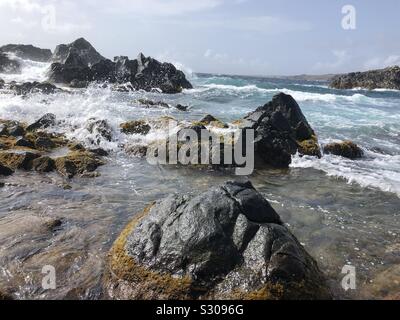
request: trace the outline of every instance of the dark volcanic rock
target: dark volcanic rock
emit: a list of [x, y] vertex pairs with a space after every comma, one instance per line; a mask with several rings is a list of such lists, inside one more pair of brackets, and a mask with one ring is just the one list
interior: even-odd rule
[[68, 156], [57, 158], [55, 162], [57, 171], [62, 175], [68, 178], [71, 178], [78, 174], [82, 175], [86, 173], [90, 173], [95, 171], [99, 166], [104, 165], [103, 161], [93, 153], [84, 151], [79, 151], [75, 152], [72, 152], [67, 155]]
[[364, 154], [363, 150], [354, 143], [350, 141], [344, 141], [340, 143], [333, 143], [323, 146], [323, 150], [325, 154], [331, 154], [351, 159], [357, 159], [362, 158]]
[[165, 93], [177, 93], [182, 91], [182, 89], [189, 89], [193, 87], [186, 78], [183, 72], [178, 70], [171, 63], [162, 63], [152, 58], [140, 54], [136, 60], [129, 60], [129, 58], [124, 56], [114, 58], [114, 62], [103, 57], [84, 39], [80, 39], [69, 45], [61, 45], [57, 47], [53, 57], [53, 63], [50, 69], [49, 76], [49, 81], [56, 83], [62, 83], [69, 84], [73, 81], [107, 81], [113, 83], [131, 83], [131, 89], [150, 91], [154, 89], [159, 89]]
[[151, 128], [149, 124], [142, 120], [138, 120], [134, 121], [131, 121], [124, 123], [120, 125], [121, 129], [121, 132], [129, 135], [130, 134], [137, 134], [146, 135], [150, 132]]
[[115, 66], [115, 73], [116, 79], [119, 83], [123, 83], [128, 82], [136, 75], [138, 68], [138, 64], [137, 60], [129, 60], [129, 58], [125, 56], [119, 56], [121, 57], [116, 57], [114, 58]]
[[58, 63], [65, 64], [71, 51], [76, 53], [84, 65], [85, 64], [87, 66], [95, 64], [102, 60], [105, 60], [105, 58], [99, 54], [91, 44], [83, 38], [80, 38], [69, 44], [62, 44], [56, 47], [52, 58], [53, 62]]
[[10, 86], [10, 90], [14, 90], [17, 95], [25, 95], [33, 93], [52, 94], [63, 91], [61, 89], [47, 82], [39, 83], [41, 82], [25, 82], [27, 83], [19, 84], [14, 84]]
[[92, 134], [96, 136], [96, 141], [93, 141], [98, 144], [99, 144], [102, 138], [108, 140], [106, 141], [111, 141], [112, 139], [112, 130], [110, 126], [106, 120], [102, 120], [90, 119], [86, 127], [87, 130]]
[[273, 97], [272, 101], [248, 115], [241, 124], [241, 128], [250, 128], [255, 130], [255, 146], [256, 162], [263, 163], [276, 167], [286, 168], [290, 165], [292, 156], [298, 152], [303, 155], [308, 155], [321, 157], [320, 148], [315, 134], [302, 112], [296, 101], [289, 95], [283, 93], [279, 93]]
[[182, 71], [176, 69], [174, 65], [169, 63], [162, 63], [150, 57], [145, 57], [141, 52], [137, 58], [138, 68], [136, 76], [130, 80], [135, 89], [149, 91], [156, 88], [160, 89], [164, 93], [178, 93], [182, 91], [182, 89], [191, 89], [192, 86]]
[[9, 176], [13, 174], [14, 172], [13, 170], [5, 166], [0, 163], [0, 176]]
[[33, 61], [44, 62], [48, 62], [52, 58], [52, 54], [51, 50], [47, 49], [43, 49], [29, 45], [14, 44], [11, 44], [0, 47], [0, 51], [5, 52], [9, 52], [13, 53], [19, 57], [23, 59], [28, 59]]
[[248, 183], [229, 182], [199, 195], [173, 195], [155, 203], [134, 219], [122, 233], [110, 252], [110, 273], [106, 281], [107, 292], [113, 299], [152, 299], [156, 300], [197, 299], [323, 299], [330, 298], [324, 277], [313, 258], [307, 253], [298, 241], [282, 223], [280, 217], [264, 198]]
[[372, 90], [380, 88], [387, 89], [391, 89], [400, 90], [400, 66], [395, 66], [384, 69], [375, 70], [364, 72], [350, 73], [348, 74], [335, 76], [332, 80], [330, 84], [332, 88], [340, 89], [344, 89], [363, 88]]
[[33, 160], [32, 166], [35, 171], [39, 172], [46, 173], [54, 171], [56, 167], [55, 162], [54, 160], [49, 157], [45, 156]]
[[15, 60], [9, 58], [7, 54], [0, 52], [0, 73], [16, 73], [20, 72], [21, 66], [19, 62]]
[[71, 50], [65, 60], [65, 63], [53, 63], [50, 68], [48, 76], [50, 82], [59, 83], [69, 84], [73, 81], [91, 81], [93, 77], [92, 71], [82, 58], [81, 58], [76, 50]]
[[0, 89], [4, 89], [3, 88], [5, 84], [5, 81], [4, 80], [0, 78]]
[[18, 169], [31, 170], [32, 168], [32, 163], [35, 159], [40, 157], [40, 155], [36, 153], [32, 152], [20, 151], [9, 151], [11, 152], [3, 151], [5, 152], [0, 152], [0, 164], [14, 170]]
[[20, 138], [20, 139], [16, 141], [15, 146], [21, 147], [25, 147], [29, 148], [34, 149], [35, 146], [34, 145], [32, 142], [24, 138]]
[[35, 130], [48, 128], [56, 125], [56, 117], [54, 114], [50, 113], [46, 114], [34, 123], [28, 126], [26, 130], [29, 132], [30, 131], [35, 131]]

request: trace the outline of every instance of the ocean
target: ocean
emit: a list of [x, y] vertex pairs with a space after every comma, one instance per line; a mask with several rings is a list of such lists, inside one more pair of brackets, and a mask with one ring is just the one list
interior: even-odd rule
[[[113, 241], [132, 217], [149, 203], [171, 193], [198, 192], [231, 179], [250, 179], [255, 187], [267, 198], [294, 234], [317, 261], [322, 271], [326, 273], [337, 298], [383, 298], [398, 291], [391, 276], [400, 273], [400, 91], [388, 90], [333, 90], [324, 82], [297, 81], [258, 77], [197, 74], [186, 72], [194, 88], [172, 95], [143, 92], [119, 93], [99, 85], [92, 85], [87, 89], [75, 89], [70, 92], [51, 95], [33, 94], [27, 97], [16, 96], [4, 90], [0, 91], [0, 119], [18, 120], [30, 123], [47, 113], [54, 113], [62, 123], [54, 130], [87, 144], [94, 138], [84, 127], [90, 119], [105, 119], [113, 129], [113, 141], [100, 141], [100, 147], [111, 151], [106, 165], [99, 169], [101, 176], [94, 179], [76, 178], [69, 182], [72, 188], [68, 191], [60, 187], [65, 181], [55, 173], [40, 175], [29, 172], [20, 172], [2, 181], [7, 184], [0, 192], [0, 287], [10, 288], [18, 298], [68, 298], [91, 299], [102, 297], [101, 281], [107, 253]], [[146, 144], [159, 138], [159, 131], [145, 137], [127, 136], [120, 132], [119, 125], [128, 120], [149, 120], [167, 116], [186, 121], [198, 120], [208, 113], [229, 124], [270, 101], [280, 91], [295, 97], [322, 144], [343, 140], [352, 140], [364, 149], [365, 157], [359, 160], [350, 160], [326, 154], [322, 159], [294, 156], [289, 170], [266, 169], [257, 170], [249, 178], [237, 177], [230, 173], [216, 170], [153, 166], [142, 159], [129, 156], [121, 146], [140, 142]], [[44, 81], [49, 64], [25, 60], [23, 72], [18, 75], [0, 75], [6, 81]], [[45, 265], [55, 265], [57, 270], [57, 289], [50, 291], [41, 290], [41, 268]], [[353, 265], [357, 271], [357, 290], [346, 292], [341, 288], [342, 270], [345, 265]], [[63, 221], [62, 227], [53, 234], [41, 229], [32, 228], [32, 222], [43, 216], [53, 217]], [[172, 108], [144, 108], [136, 101], [142, 98], [190, 106], [187, 113]]]

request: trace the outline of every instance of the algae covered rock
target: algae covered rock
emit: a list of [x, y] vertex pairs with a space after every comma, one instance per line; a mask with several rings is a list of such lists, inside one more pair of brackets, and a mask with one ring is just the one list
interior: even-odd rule
[[146, 121], [142, 120], [137, 120], [135, 121], [131, 121], [124, 123], [120, 125], [121, 131], [121, 132], [129, 135], [130, 134], [135, 134], [146, 135], [150, 132], [151, 128], [151, 127]]
[[40, 157], [40, 154], [33, 151], [32, 152], [24, 151], [12, 150], [14, 151], [6, 151], [0, 152], [0, 164], [9, 168], [13, 170], [21, 169], [26, 170], [32, 170], [33, 160]]
[[297, 240], [283, 224], [279, 216], [266, 200], [253, 187], [250, 183], [228, 182], [222, 186], [213, 188], [208, 191], [198, 195], [187, 194], [173, 195], [155, 203], [134, 218], [118, 238], [110, 252], [109, 259], [109, 273], [105, 279], [105, 286], [110, 297], [117, 299], [300, 299], [322, 299], [330, 297], [324, 278], [316, 263], [308, 254]]
[[55, 161], [49, 157], [45, 156], [33, 160], [33, 161], [32, 165], [34, 170], [38, 172], [46, 173], [54, 171], [56, 166], [55, 163]]
[[94, 172], [98, 167], [104, 165], [104, 163], [98, 156], [93, 153], [85, 151], [78, 151], [70, 153], [66, 156], [58, 158], [55, 161], [56, 168], [59, 173], [67, 178], [71, 178], [78, 174], [82, 175], [88, 173]]
[[334, 143], [328, 144], [323, 147], [323, 150], [325, 154], [332, 154], [337, 156], [341, 156], [345, 158], [352, 159], [359, 159], [363, 157], [364, 153], [362, 149], [354, 143], [351, 141], [345, 141], [338, 143]]

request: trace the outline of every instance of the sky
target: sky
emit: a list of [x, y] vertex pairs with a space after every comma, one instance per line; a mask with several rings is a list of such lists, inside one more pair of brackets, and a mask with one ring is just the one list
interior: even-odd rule
[[[286, 75], [340, 73], [380, 68], [400, 63], [400, 0], [331, 0], [327, 1], [315, 0], [28, 0], [0, 0], [0, 44], [16, 43], [31, 44], [44, 48], [54, 49], [57, 44], [71, 42], [80, 37], [86, 38], [102, 54], [110, 59], [118, 55], [126, 55], [134, 59], [140, 52], [164, 61], [173, 62], [186, 71], [228, 74], [257, 75]], [[351, 11], [341, 11], [345, 8], [351, 5]]]

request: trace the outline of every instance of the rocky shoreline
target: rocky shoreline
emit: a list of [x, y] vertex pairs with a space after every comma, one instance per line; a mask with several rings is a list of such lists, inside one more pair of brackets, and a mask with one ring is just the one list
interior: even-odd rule
[[[186, 78], [185, 74], [181, 71], [176, 69], [174, 65], [169, 63], [162, 63], [150, 57], [145, 57], [141, 52], [136, 59], [132, 60], [125, 56], [115, 57], [114, 62], [102, 56], [89, 42], [82, 38], [80, 38], [69, 44], [64, 44], [58, 45], [53, 53], [49, 50], [37, 48], [32, 46], [22, 45], [7, 45], [0, 48], [0, 72], [5, 73], [16, 73], [21, 71], [21, 64], [7, 55], [11, 53], [23, 59], [29, 59], [33, 61], [46, 62], [52, 62], [48, 75], [48, 83], [55, 84], [67, 85], [74, 88], [83, 88], [88, 86], [92, 82], [106, 82], [112, 84], [119, 85], [130, 84], [123, 87], [129, 90], [159, 91], [170, 94], [178, 93], [185, 89], [191, 89], [192, 85]], [[49, 84], [44, 83], [39, 85], [44, 86]]]
[[379, 89], [387, 89], [400, 90], [400, 66], [393, 66], [385, 69], [375, 70], [364, 72], [356, 72], [343, 75], [338, 75], [333, 78], [330, 83], [330, 87], [337, 89], [348, 89], [361, 88], [370, 90]]

